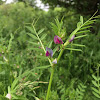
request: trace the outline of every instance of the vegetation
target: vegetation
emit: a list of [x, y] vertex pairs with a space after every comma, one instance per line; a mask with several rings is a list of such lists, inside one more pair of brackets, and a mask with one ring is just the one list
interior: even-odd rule
[[[84, 15], [84, 11], [88, 11], [85, 9], [82, 13], [76, 10], [82, 5], [80, 0], [79, 4], [77, 0], [74, 1], [76, 5], [70, 5], [68, 9], [60, 4], [61, 7], [56, 7], [53, 5], [58, 5], [57, 2], [53, 2], [53, 0], [47, 0], [43, 2], [50, 4], [51, 7], [48, 12], [36, 7], [34, 2], [31, 6], [29, 3], [31, 1], [21, 1], [14, 3], [9, 4], [5, 4], [5, 2], [0, 1], [0, 42], [0, 100], [10, 100], [8, 99], [14, 100], [18, 99], [19, 100], [100, 100], [100, 49], [99, 51], [100, 45], [99, 46], [100, 38], [100, 19], [99, 11], [94, 10], [91, 14], [91, 10], [88, 14]], [[87, 8], [89, 4], [85, 5], [84, 3], [88, 0], [85, 0], [82, 4]], [[79, 15], [83, 13], [83, 16]], [[76, 8], [77, 5], [79, 6]], [[35, 2], [35, 0], [32, 1]], [[62, 2], [58, 0], [59, 2]], [[54, 7], [54, 9], [51, 8]]]

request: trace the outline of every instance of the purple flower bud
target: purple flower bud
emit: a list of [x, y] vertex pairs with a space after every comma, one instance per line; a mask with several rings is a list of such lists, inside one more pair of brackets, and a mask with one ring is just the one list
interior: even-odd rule
[[58, 36], [55, 36], [54, 39], [54, 43], [57, 44], [63, 44], [63, 43], [62, 39]]
[[57, 64], [57, 59], [54, 59], [52, 63], [55, 64]]
[[70, 42], [72, 42], [74, 40], [75, 36], [74, 34], [69, 41]]
[[48, 56], [52, 57], [53, 56], [53, 52], [51, 48], [46, 47], [46, 56]]

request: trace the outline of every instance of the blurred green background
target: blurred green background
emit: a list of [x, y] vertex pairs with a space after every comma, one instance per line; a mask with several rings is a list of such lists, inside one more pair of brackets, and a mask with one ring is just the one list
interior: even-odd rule
[[[27, 33], [31, 32], [26, 28], [26, 26], [30, 26], [34, 21], [35, 23], [35, 27], [37, 32], [38, 31], [43, 28], [44, 28], [44, 33], [48, 34], [47, 35], [45, 42], [44, 40], [44, 45], [48, 43], [49, 43], [49, 41], [53, 40], [55, 34], [52, 30], [50, 22], [56, 23], [54, 19], [57, 17], [60, 21], [63, 17], [63, 22], [64, 22], [63, 26], [66, 30], [66, 38], [65, 36], [66, 40], [70, 34], [77, 26], [77, 22], [79, 21], [80, 15], [84, 17], [84, 22], [87, 20], [98, 10], [99, 11], [95, 14], [100, 16], [100, 0], [41, 0], [41, 1], [44, 5], [48, 7], [47, 11], [44, 10], [37, 6], [37, 4], [36, 0], [15, 0], [11, 3], [7, 4], [6, 1], [2, 1], [0, 0], [0, 93], [1, 97], [0, 98], [3, 98], [8, 92], [8, 86], [11, 86], [14, 81], [18, 76], [23, 75], [20, 80], [17, 84], [18, 85], [22, 83], [23, 85], [24, 83], [23, 88], [16, 91], [13, 91], [12, 94], [15, 94], [19, 99], [20, 100], [24, 100], [21, 98], [28, 98], [25, 100], [45, 100], [48, 84], [43, 83], [49, 81], [50, 73], [50, 68], [46, 69], [44, 69], [34, 70], [31, 74], [27, 71], [34, 69], [33, 68], [40, 66], [47, 65], [49, 64], [47, 60], [42, 59], [42, 60], [37, 57], [37, 55], [43, 55], [45, 54], [39, 51], [35, 51], [30, 49], [33, 45], [28, 43], [28, 41], [32, 41], [34, 42], [36, 40], [32, 40], [27, 34]], [[79, 39], [80, 40], [75, 40], [74, 43], [82, 44], [86, 46], [81, 48], [83, 52], [71, 51], [65, 50], [58, 65], [59, 65], [56, 69], [54, 76], [52, 87], [51, 96], [50, 100], [100, 100], [96, 97], [92, 93], [91, 87], [93, 86], [92, 81], [93, 79], [92, 74], [98, 75], [97, 74], [97, 67], [100, 62], [100, 19], [96, 19], [98, 20], [93, 24], [91, 25], [94, 27], [91, 27], [87, 37]], [[75, 99], [75, 93], [76, 89], [80, 83], [81, 83], [88, 88], [85, 89], [84, 95], [82, 99]], [[30, 84], [26, 85], [24, 84], [29, 81], [29, 82], [33, 82], [38, 81], [38, 83], [32, 83], [33, 86], [30, 86]], [[58, 51], [55, 56], [56, 58], [59, 53]], [[56, 47], [53, 43], [52, 48]], [[100, 95], [100, 86], [99, 88], [99, 97]], [[24, 75], [23, 74], [26, 72], [28, 73]], [[8, 62], [5, 62], [7, 58]], [[36, 97], [40, 98], [38, 99], [34, 98]], [[10, 44], [9, 46], [10, 42], [11, 40], [11, 46]], [[41, 82], [39, 84], [39, 81], [43, 81]], [[0, 99], [0, 100], [4, 100], [5, 99]], [[11, 100], [15, 100], [17, 99], [13, 99]]]

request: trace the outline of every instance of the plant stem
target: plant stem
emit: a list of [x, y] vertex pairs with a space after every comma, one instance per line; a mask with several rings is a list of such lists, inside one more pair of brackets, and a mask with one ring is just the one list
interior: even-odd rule
[[[49, 80], [48, 91], [47, 92], [46, 100], [48, 100], [49, 99], [50, 90], [51, 90], [52, 79], [53, 80], [54, 69], [55, 69], [55, 66], [54, 65], [51, 65], [52, 66], [52, 71], [51, 71], [50, 81]], [[67, 40], [63, 46], [63, 48], [61, 50], [60, 54], [59, 55], [57, 59], [57, 63], [58, 63], [64, 51], [64, 47], [67, 46], [69, 43]], [[51, 64], [51, 63], [50, 63]]]
[[58, 63], [63, 53], [64, 49], [62, 49], [57, 59], [57, 63]]
[[49, 99], [49, 97], [51, 86], [53, 78], [53, 77], [55, 66], [52, 66], [52, 69], [50, 78], [48, 88], [46, 99], [47, 100]]
[[[47, 93], [46, 100], [50, 99], [49, 98], [50, 91], [53, 78], [55, 66], [52, 66], [52, 69], [50, 79], [48, 89]], [[62, 49], [58, 57], [57, 62], [58, 62], [61, 57], [63, 53], [64, 49]]]

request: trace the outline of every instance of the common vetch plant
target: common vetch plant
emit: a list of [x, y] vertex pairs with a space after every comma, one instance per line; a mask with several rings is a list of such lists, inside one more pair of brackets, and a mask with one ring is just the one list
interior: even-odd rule
[[44, 56], [41, 57], [41, 59], [48, 59], [48, 60], [50, 64], [51, 65], [44, 66], [44, 68], [47, 68], [51, 66], [51, 74], [48, 87], [46, 99], [47, 100], [50, 98], [50, 94], [52, 82], [55, 69], [55, 68], [59, 66], [60, 67], [62, 67], [58, 65], [58, 61], [59, 62], [62, 55], [64, 51], [64, 50], [68, 49], [68, 50], [83, 51], [80, 49], [76, 49], [71, 47], [69, 49], [68, 45], [70, 46], [70, 44], [72, 44], [79, 47], [82, 46], [84, 47], [84, 45], [76, 44], [73, 43], [74, 40], [82, 38], [87, 36], [87, 33], [90, 32], [89, 28], [93, 26], [90, 25], [93, 24], [96, 20], [94, 19], [98, 17], [94, 17], [96, 13], [90, 18], [90, 19], [85, 22], [84, 21], [82, 16], [80, 16], [80, 20], [77, 24], [77, 28], [71, 33], [69, 37], [67, 36], [66, 38], [66, 31], [64, 27], [63, 28], [63, 23], [62, 19], [60, 22], [57, 18], [55, 20], [56, 24], [52, 23], [51, 24], [53, 30], [55, 34], [54, 39], [52, 39], [57, 46], [58, 47], [60, 48], [59, 52], [60, 51], [57, 58], [54, 57], [56, 56], [54, 56], [57, 50], [56, 46], [53, 50], [52, 46], [52, 42], [51, 40], [48, 46], [48, 44], [46, 45], [43, 44], [43, 40], [46, 39], [47, 34], [39, 35], [43, 33], [44, 29], [42, 29], [37, 32], [35, 28], [35, 26], [32, 22], [32, 27], [27, 26], [27, 28], [32, 32], [27, 34], [37, 41], [37, 43], [31, 42], [32, 43], [36, 46], [35, 49], [39, 51], [41, 51], [38, 44], [37, 44], [39, 41], [39, 45], [40, 43], [42, 49], [44, 52]]

